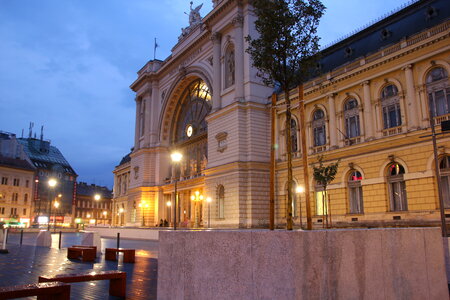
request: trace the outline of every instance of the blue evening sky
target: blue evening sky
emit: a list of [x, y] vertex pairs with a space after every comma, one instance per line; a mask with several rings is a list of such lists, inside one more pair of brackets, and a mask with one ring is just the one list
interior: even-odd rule
[[[182, 28], [188, 25], [189, 0], [0, 0], [0, 130], [15, 133], [20, 137], [24, 128], [24, 136], [28, 135], [29, 122], [34, 122], [34, 130], [39, 138], [41, 125], [44, 125], [44, 139], [50, 139], [53, 145], [59, 148], [78, 174], [78, 180], [113, 187], [113, 169], [133, 145], [135, 115], [134, 94], [128, 87], [136, 78], [136, 72], [149, 60], [153, 58], [153, 45], [155, 36], [159, 45], [155, 58], [165, 59], [176, 42]], [[326, 45], [405, 4], [408, 0], [322, 0], [327, 9], [319, 27], [322, 45]], [[202, 0], [204, 4], [200, 15], [205, 16], [212, 8], [212, 1]], [[202, 2], [197, 0], [194, 7]]]

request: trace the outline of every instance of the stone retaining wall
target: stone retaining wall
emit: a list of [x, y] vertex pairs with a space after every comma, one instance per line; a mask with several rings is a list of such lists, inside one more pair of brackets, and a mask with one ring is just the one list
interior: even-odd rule
[[363, 229], [307, 231], [271, 231], [263, 230], [221, 231], [170, 231], [160, 232], [158, 267], [158, 299], [410, 299], [449, 299], [445, 267], [443, 245], [439, 228], [406, 228], [404, 229]]

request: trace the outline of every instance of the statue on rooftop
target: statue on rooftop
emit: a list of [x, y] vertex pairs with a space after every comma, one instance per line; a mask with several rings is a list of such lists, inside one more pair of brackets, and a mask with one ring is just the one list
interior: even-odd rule
[[201, 24], [201, 20], [200, 9], [202, 8], [203, 4], [201, 4], [194, 9], [192, 7], [193, 3], [191, 0], [190, 5], [189, 22], [189, 26], [181, 29], [182, 33], [179, 37], [179, 41], [190, 33], [193, 28], [200, 24]]

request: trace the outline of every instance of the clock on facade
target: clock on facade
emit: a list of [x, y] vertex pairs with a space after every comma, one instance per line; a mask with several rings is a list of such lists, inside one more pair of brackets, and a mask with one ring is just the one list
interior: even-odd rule
[[191, 137], [193, 133], [193, 129], [192, 125], [188, 125], [186, 128], [186, 133], [187, 137]]

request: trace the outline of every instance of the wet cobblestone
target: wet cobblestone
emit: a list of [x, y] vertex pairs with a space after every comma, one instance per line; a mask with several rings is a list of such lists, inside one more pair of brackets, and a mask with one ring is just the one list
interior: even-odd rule
[[[0, 287], [23, 284], [37, 283], [39, 275], [72, 273], [105, 270], [118, 270], [127, 272], [127, 299], [156, 299], [157, 275], [157, 242], [130, 240], [121, 240], [120, 247], [136, 249], [136, 263], [126, 263], [110, 261], [105, 261], [103, 254], [98, 257], [94, 263], [85, 262], [67, 259], [67, 247], [79, 243], [81, 238], [79, 234], [68, 233], [62, 235], [62, 249], [58, 249], [58, 234], [52, 235], [53, 242], [51, 248], [32, 246], [36, 235], [30, 234], [24, 234], [23, 245], [19, 246], [20, 234], [11, 234], [7, 244], [8, 254], [0, 254]], [[76, 300], [84, 299], [88, 300], [101, 299], [121, 299], [108, 294], [109, 281], [91, 281], [93, 282], [71, 283], [71, 299]], [[105, 247], [116, 247], [116, 241], [112, 239], [102, 239], [102, 253]], [[25, 299], [36, 299], [32, 297]]]

